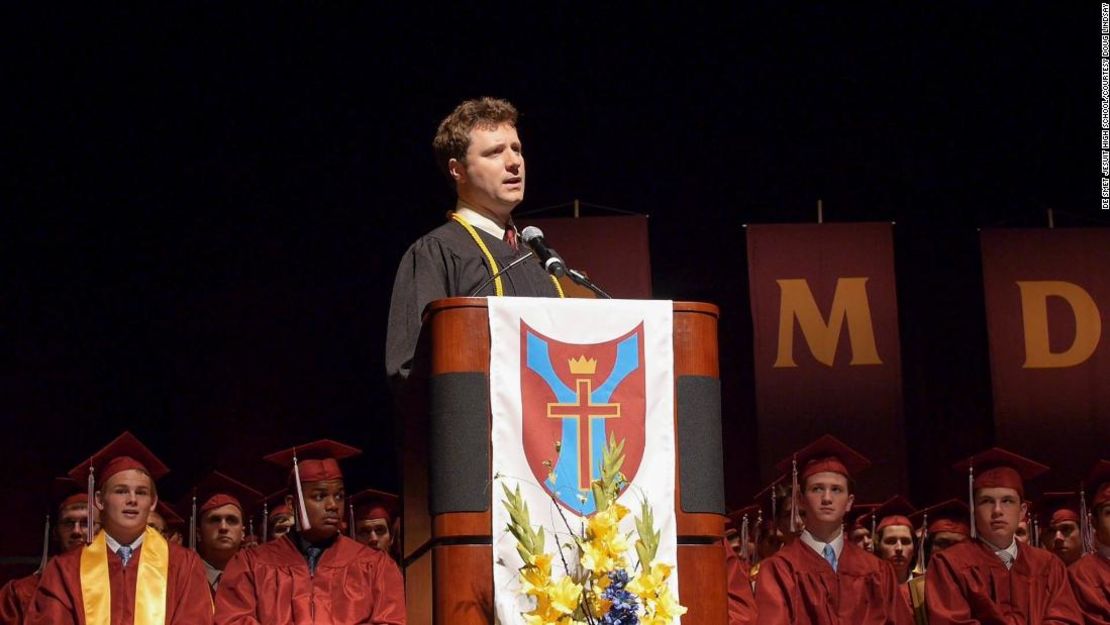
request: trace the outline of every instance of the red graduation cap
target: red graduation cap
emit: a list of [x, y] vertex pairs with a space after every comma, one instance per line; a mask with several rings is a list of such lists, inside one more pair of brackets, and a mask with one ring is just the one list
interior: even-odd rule
[[871, 503], [859, 504], [853, 503], [851, 509], [846, 513], [844, 521], [850, 532], [851, 530], [860, 528], [871, 529], [871, 513], [882, 504], [876, 503]]
[[779, 511], [779, 500], [790, 495], [790, 484], [787, 480], [788, 475], [784, 474], [777, 477], [755, 495], [754, 499], [759, 508], [763, 525], [769, 528], [775, 525]]
[[147, 447], [129, 432], [124, 432], [90, 457], [69, 471], [68, 475], [79, 482], [88, 478], [92, 469], [96, 479], [102, 483], [121, 471], [132, 469], [139, 470], [150, 475], [155, 482], [165, 476], [169, 471], [168, 467]]
[[1091, 508], [1096, 509], [1105, 504], [1110, 503], [1110, 460], [1101, 459], [1095, 464], [1088, 475], [1086, 482], [1091, 501]]
[[286, 498], [290, 492], [288, 488], [283, 488], [260, 499], [259, 501], [266, 510], [267, 521], [275, 517], [285, 515], [293, 515], [294, 512], [292, 507], [286, 503]]
[[195, 495], [199, 504], [198, 515], [202, 515], [211, 510], [227, 505], [232, 505], [238, 508], [245, 519], [256, 502], [262, 498], [262, 493], [219, 471], [213, 471], [202, 479], [194, 488]]
[[267, 455], [263, 460], [292, 469], [289, 478], [291, 488], [295, 490], [298, 507], [299, 521], [302, 529], [311, 529], [304, 502], [302, 484], [330, 480], [341, 480], [343, 476], [338, 461], [360, 454], [362, 450], [328, 439], [322, 439], [308, 444], [287, 449]]
[[312, 482], [339, 479], [343, 478], [338, 461], [358, 455], [362, 450], [328, 439], [323, 439], [314, 442], [276, 452], [265, 456], [264, 460], [291, 470], [290, 479], [293, 480], [293, 470], [298, 472], [300, 482]]
[[928, 534], [934, 534], [940, 532], [949, 532], [958, 533], [966, 536], [970, 535], [968, 520], [970, 512], [967, 504], [961, 500], [953, 498], [917, 511], [910, 515], [910, 520], [916, 523], [925, 523]]
[[286, 503], [286, 498], [289, 493], [289, 488], [283, 488], [261, 498], [256, 502], [262, 507], [262, 534], [261, 539], [263, 543], [269, 541], [269, 529], [271, 522], [280, 517], [285, 516], [294, 516], [294, 509]]
[[799, 473], [799, 482], [804, 483], [807, 478], [817, 473], [826, 472], [838, 473], [850, 478], [870, 466], [870, 461], [864, 456], [831, 435], [826, 434], [779, 462], [776, 466], [779, 471], [790, 472], [796, 461]]
[[390, 525], [398, 514], [400, 499], [398, 495], [374, 489], [366, 489], [351, 497], [350, 502], [354, 509], [354, 516], [356, 521], [375, 519], [385, 519]]
[[183, 528], [186, 520], [171, 506], [160, 499], [155, 510], [165, 521], [167, 530], [174, 529], [179, 530]]
[[57, 477], [52, 481], [50, 492], [51, 500], [55, 505], [53, 506], [59, 514], [65, 509], [74, 505], [87, 505], [88, 503], [86, 488], [82, 483], [70, 477]]
[[[124, 470], [139, 470], [149, 475], [154, 482], [165, 476], [169, 471], [168, 467], [130, 432], [126, 431], [93, 455], [69, 471], [68, 475], [79, 482], [83, 480], [87, 480], [87, 504], [92, 510], [96, 479], [103, 483]], [[88, 544], [92, 542], [92, 523], [85, 539]]]
[[876, 532], [880, 531], [887, 527], [899, 525], [906, 526], [913, 530], [915, 526], [909, 517], [916, 509], [908, 499], [899, 495], [895, 495], [878, 506], [870, 515], [876, 522]]
[[753, 555], [749, 547], [749, 543], [752, 536], [752, 528], [757, 525], [763, 514], [762, 506], [756, 503], [729, 512], [726, 516], [726, 535], [736, 532], [740, 547], [739, 556], [745, 560], [750, 560]]
[[1015, 489], [1024, 500], [1024, 481], [1033, 479], [1048, 471], [1050, 467], [1004, 449], [995, 447], [958, 462], [952, 467], [973, 476], [972, 490], [1003, 487]]
[[1069, 521], [1080, 524], [1080, 494], [1076, 492], [1045, 492], [1037, 502], [1038, 513], [1048, 528], [1053, 528], [1060, 523]]
[[758, 503], [754, 503], [747, 506], [731, 511], [726, 514], [726, 519], [725, 526], [727, 531], [730, 529], [737, 531], [741, 530], [746, 519], [750, 527], [762, 516], [762, 505]]

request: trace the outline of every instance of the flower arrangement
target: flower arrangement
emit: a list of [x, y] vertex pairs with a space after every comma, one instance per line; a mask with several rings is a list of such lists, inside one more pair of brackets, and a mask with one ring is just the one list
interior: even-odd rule
[[[640, 515], [635, 520], [636, 533], [621, 533], [620, 523], [631, 511], [616, 501], [628, 482], [620, 470], [624, 460], [624, 442], [617, 443], [611, 435], [603, 452], [601, 477], [590, 484], [597, 511], [585, 521], [579, 534], [574, 531], [560, 507], [555, 503], [571, 538], [565, 545], [556, 545], [554, 555], [546, 550], [544, 529], [533, 527], [528, 507], [517, 486], [515, 491], [502, 484], [505, 506], [510, 518], [508, 530], [516, 540], [516, 549], [524, 564], [519, 570], [522, 592], [534, 599], [534, 608], [521, 614], [528, 625], [669, 625], [687, 611], [678, 602], [667, 582], [674, 567], [656, 559], [660, 533], [655, 530], [651, 506], [642, 502]], [[556, 576], [553, 571], [555, 557], [560, 558], [563, 574]], [[632, 546], [637, 560], [634, 567], [627, 556]]]

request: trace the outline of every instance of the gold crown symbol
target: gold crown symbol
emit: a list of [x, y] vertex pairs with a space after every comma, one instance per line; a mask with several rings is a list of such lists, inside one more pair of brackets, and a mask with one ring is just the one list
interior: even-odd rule
[[569, 367], [572, 374], [583, 375], [591, 375], [595, 373], [597, 364], [597, 359], [588, 359], [583, 355], [576, 359], [572, 359], [568, 360]]

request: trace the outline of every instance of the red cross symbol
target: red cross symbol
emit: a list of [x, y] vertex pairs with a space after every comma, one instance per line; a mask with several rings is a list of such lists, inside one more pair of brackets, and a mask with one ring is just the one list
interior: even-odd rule
[[578, 473], [579, 490], [588, 491], [592, 480], [591, 453], [593, 446], [591, 426], [595, 419], [620, 418], [620, 403], [594, 404], [591, 399], [592, 383], [588, 378], [576, 378], [576, 398], [574, 403], [547, 403], [547, 417], [552, 418], [575, 419], [578, 425], [579, 459]]

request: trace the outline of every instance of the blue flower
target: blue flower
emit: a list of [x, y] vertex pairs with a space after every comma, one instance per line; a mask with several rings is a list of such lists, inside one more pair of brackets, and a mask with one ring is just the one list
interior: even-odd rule
[[637, 615], [638, 602], [636, 597], [624, 588], [629, 583], [629, 575], [624, 569], [609, 571], [610, 585], [602, 592], [602, 597], [611, 603], [610, 608], [598, 623], [602, 625], [638, 625], [639, 621]]

